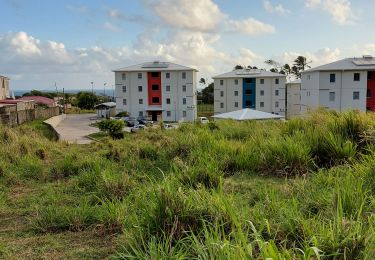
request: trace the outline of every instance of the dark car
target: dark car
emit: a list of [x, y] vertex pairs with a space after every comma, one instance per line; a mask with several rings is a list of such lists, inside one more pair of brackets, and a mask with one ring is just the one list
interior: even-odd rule
[[139, 123], [136, 119], [135, 117], [126, 117], [128, 118], [124, 118], [124, 120], [126, 124], [128, 127], [132, 127], [139, 124]]
[[131, 131], [131, 133], [135, 133], [139, 131], [140, 130], [144, 130], [145, 128], [146, 127], [142, 124], [139, 124], [134, 126], [130, 129]]
[[153, 121], [148, 119], [144, 117], [138, 117], [137, 119], [139, 123], [139, 124], [146, 125], [148, 126], [153, 124]]

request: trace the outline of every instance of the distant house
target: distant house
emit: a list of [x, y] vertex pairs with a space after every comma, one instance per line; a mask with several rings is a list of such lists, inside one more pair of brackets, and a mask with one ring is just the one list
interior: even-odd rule
[[102, 103], [98, 105], [95, 106], [96, 112], [97, 110], [97, 116], [100, 118], [107, 118], [112, 117], [116, 115], [116, 103], [114, 102], [105, 102], [107, 103]]
[[290, 81], [286, 83], [287, 95], [287, 119], [291, 119], [292, 118], [300, 115], [301, 113], [301, 80], [299, 79], [294, 81]]
[[5, 100], [3, 99], [9, 98], [9, 78], [0, 75], [0, 100]]
[[35, 104], [39, 105], [40, 106], [55, 107], [57, 106], [57, 102], [53, 99], [47, 98], [48, 97], [36, 96], [25, 96], [18, 99], [19, 100], [31, 100], [35, 102]]

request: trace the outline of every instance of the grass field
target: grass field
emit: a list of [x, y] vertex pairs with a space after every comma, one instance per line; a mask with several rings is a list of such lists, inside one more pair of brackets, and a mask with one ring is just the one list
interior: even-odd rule
[[0, 127], [0, 258], [11, 259], [182, 259], [186, 258], [199, 259], [375, 259], [375, 115], [351, 112], [343, 114], [320, 111], [303, 120], [297, 119], [286, 122], [242, 122], [222, 121], [205, 125], [184, 124], [175, 130], [154, 129], [127, 136], [122, 140], [114, 141], [104, 137], [101, 143], [78, 146], [49, 140], [52, 136], [37, 122], [12, 129]]
[[197, 109], [198, 117], [211, 117], [214, 113], [214, 105], [212, 104], [198, 104]]

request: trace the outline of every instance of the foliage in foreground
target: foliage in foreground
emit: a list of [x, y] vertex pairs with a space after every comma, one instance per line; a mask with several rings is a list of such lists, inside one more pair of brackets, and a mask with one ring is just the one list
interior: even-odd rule
[[[297, 119], [286, 122], [237, 122], [225, 121], [202, 125], [183, 124], [178, 130], [165, 131], [154, 129], [126, 137], [122, 140], [103, 139], [103, 143], [81, 146], [50, 141], [40, 134], [36, 126], [22, 126], [16, 129], [0, 128], [0, 215], [18, 215], [26, 224], [25, 229], [17, 232], [17, 239], [49, 236], [53, 238], [50, 251], [59, 243], [61, 236], [92, 232], [92, 237], [100, 243], [112, 239], [116, 246], [105, 255], [120, 259], [165, 259], [197, 258], [202, 259], [237, 259], [262, 258], [283, 259], [316, 258], [359, 259], [375, 257], [375, 148], [375, 117], [371, 114], [352, 112], [343, 114], [321, 111], [303, 119]], [[14, 247], [14, 233], [5, 233], [0, 243], [0, 255], [15, 256], [20, 249]], [[30, 244], [30, 249], [38, 259], [49, 254], [48, 248]], [[23, 189], [28, 190], [23, 197], [14, 192]], [[64, 253], [71, 252], [72, 243], [65, 248]], [[82, 249], [75, 257], [82, 257]]]

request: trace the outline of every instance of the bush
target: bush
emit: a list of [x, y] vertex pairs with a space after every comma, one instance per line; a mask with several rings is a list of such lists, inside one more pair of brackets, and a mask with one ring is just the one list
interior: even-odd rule
[[116, 117], [128, 117], [129, 115], [130, 114], [126, 111], [122, 111], [124, 112], [121, 112], [117, 114], [116, 113]]
[[99, 129], [106, 132], [114, 139], [120, 139], [124, 138], [124, 135], [122, 131], [125, 125], [123, 120], [114, 120], [106, 119], [101, 121], [98, 124]]

